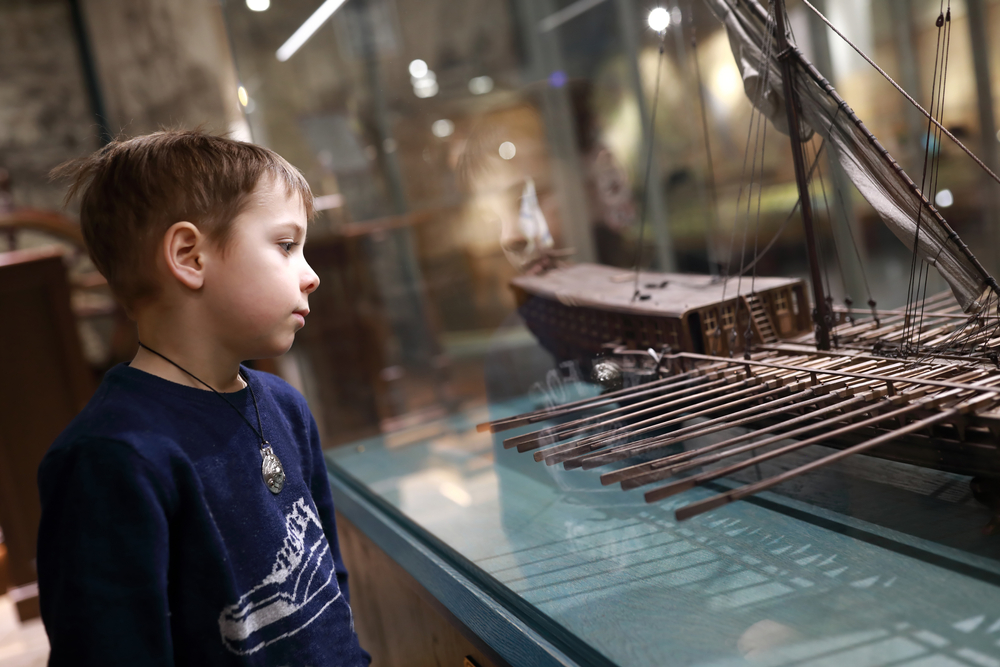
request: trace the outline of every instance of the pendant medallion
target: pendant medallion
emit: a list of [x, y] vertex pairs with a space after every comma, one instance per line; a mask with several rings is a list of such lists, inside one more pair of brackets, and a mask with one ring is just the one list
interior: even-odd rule
[[266, 486], [273, 494], [277, 494], [282, 490], [285, 480], [285, 474], [282, 464], [270, 446], [266, 446], [261, 449], [262, 461], [261, 471]]

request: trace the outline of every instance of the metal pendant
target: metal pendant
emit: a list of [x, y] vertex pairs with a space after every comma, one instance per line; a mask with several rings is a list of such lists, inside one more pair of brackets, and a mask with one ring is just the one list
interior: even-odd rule
[[269, 444], [261, 449], [262, 461], [261, 471], [266, 486], [273, 494], [277, 494], [282, 490], [285, 480], [285, 473], [282, 465]]

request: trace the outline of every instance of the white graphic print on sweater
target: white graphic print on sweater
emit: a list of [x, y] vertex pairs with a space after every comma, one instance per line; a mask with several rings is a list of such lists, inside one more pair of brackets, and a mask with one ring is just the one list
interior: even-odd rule
[[286, 517], [287, 534], [277, 555], [271, 572], [262, 582], [240, 597], [237, 603], [225, 607], [219, 617], [220, 632], [225, 646], [234, 653], [244, 655], [253, 653], [268, 645], [294, 635], [320, 616], [341, 594], [335, 576], [330, 548], [318, 518], [304, 498], [299, 498]]

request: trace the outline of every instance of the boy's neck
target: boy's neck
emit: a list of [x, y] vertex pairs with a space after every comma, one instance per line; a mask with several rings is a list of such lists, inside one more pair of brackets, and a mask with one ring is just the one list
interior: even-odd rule
[[240, 359], [236, 358], [222, 346], [198, 336], [174, 335], [170, 328], [143, 326], [142, 318], [137, 318], [139, 339], [144, 345], [170, 360], [166, 360], [141, 346], [129, 366], [176, 383], [208, 391], [207, 387], [197, 380], [192, 375], [206, 383], [218, 392], [233, 392], [245, 387], [239, 376]]
[[[130, 363], [130, 367], [176, 383], [207, 391], [211, 389], [224, 393], [239, 391], [246, 386], [239, 376], [239, 364], [236, 364], [236, 370], [229, 371], [213, 368], [214, 364], [202, 364], [178, 361], [183, 355], [165, 353], [150, 344], [151, 348], [162, 354], [189, 373], [183, 371], [147, 350], [140, 348]], [[192, 375], [205, 382], [209, 387], [195, 379]]]

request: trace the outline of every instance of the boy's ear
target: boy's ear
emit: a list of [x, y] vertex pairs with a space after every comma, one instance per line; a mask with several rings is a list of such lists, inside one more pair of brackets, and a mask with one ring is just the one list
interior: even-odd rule
[[189, 222], [184, 221], [173, 224], [165, 233], [163, 244], [163, 256], [168, 270], [177, 280], [190, 289], [195, 290], [200, 289], [204, 282], [204, 249], [207, 238], [195, 225]]

